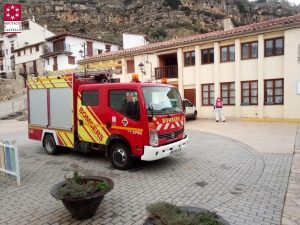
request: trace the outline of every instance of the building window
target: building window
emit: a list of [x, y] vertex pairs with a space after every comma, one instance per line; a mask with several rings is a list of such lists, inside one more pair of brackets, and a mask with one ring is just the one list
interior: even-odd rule
[[17, 51], [18, 56], [21, 56], [21, 51]]
[[223, 62], [231, 62], [235, 60], [235, 46], [233, 45], [229, 46], [224, 46], [220, 48], [221, 52], [221, 57], [220, 61]]
[[214, 105], [214, 84], [202, 84], [202, 105], [205, 106]]
[[134, 62], [134, 60], [127, 60], [127, 73], [135, 73]]
[[274, 56], [283, 55], [284, 53], [284, 41], [283, 37], [279, 37], [281, 38], [277, 38], [265, 40], [265, 57]]
[[73, 56], [68, 56], [68, 64], [74, 65], [75, 63], [75, 57]]
[[98, 49], [97, 52], [98, 55], [102, 54], [103, 50], [102, 49]]
[[35, 48], [36, 52], [40, 51], [39, 50], [39, 45], [36, 45]]
[[248, 43], [243, 43], [242, 46], [242, 56], [241, 56], [243, 60], [248, 59], [253, 59], [258, 58], [258, 42], [252, 42]]
[[107, 45], [107, 43], [105, 46], [106, 52], [110, 52], [111, 50], [111, 45]]
[[209, 48], [211, 49], [203, 49], [202, 52], [202, 64], [210, 64], [214, 63], [214, 48]]
[[11, 52], [15, 51], [14, 50], [14, 41], [11, 41]]
[[26, 55], [26, 49], [23, 50], [24, 55]]
[[241, 104], [244, 105], [257, 105], [258, 103], [258, 81], [244, 81], [242, 82], [241, 83]]
[[184, 52], [184, 66], [191, 66], [195, 65], [195, 51], [192, 51], [188, 52]]
[[264, 104], [266, 105], [283, 104], [284, 102], [283, 96], [284, 94], [284, 86], [283, 79], [274, 79], [270, 80], [265, 80], [264, 83], [264, 94], [265, 92], [264, 99]]
[[47, 65], [50, 65], [50, 59], [48, 58], [45, 60], [47, 61]]
[[30, 54], [32, 54], [32, 48], [30, 46]]
[[227, 83], [221, 83], [221, 97], [224, 105], [235, 105], [235, 83], [233, 82], [229, 82]]
[[99, 101], [99, 94], [97, 90], [86, 90], [82, 91], [82, 105], [85, 106], [97, 106]]
[[8, 49], [6, 49], [6, 55], [8, 55]]

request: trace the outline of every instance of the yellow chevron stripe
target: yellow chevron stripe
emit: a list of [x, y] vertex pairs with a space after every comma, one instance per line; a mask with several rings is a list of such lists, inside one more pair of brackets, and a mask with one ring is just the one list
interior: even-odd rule
[[73, 148], [74, 147], [73, 143], [69, 140], [67, 135], [66, 135], [64, 131], [58, 131], [58, 133], [61, 138], [65, 144], [66, 147]]
[[[69, 83], [72, 83], [72, 75], [67, 75], [65, 76], [55, 76], [49, 77], [45, 76], [45, 77], [32, 78], [28, 80], [28, 84], [30, 85], [33, 90], [34, 86], [35, 85], [37, 89], [46, 88], [60, 88], [69, 87]], [[69, 80], [64, 80], [67, 79]]]
[[79, 123], [78, 126], [78, 132], [81, 137], [85, 141], [87, 141], [91, 139], [86, 132], [88, 132], [97, 143], [101, 144], [105, 144], [108, 138], [108, 134], [107, 134], [105, 129], [106, 129], [102, 122], [99, 119], [100, 123], [99, 125], [99, 123], [89, 111], [86, 107], [82, 106], [81, 105], [81, 101], [79, 97], [78, 100], [78, 120], [82, 120], [84, 123], [84, 129]]

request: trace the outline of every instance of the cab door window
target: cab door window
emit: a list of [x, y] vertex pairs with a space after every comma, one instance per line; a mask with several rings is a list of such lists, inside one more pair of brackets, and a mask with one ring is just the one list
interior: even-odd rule
[[82, 105], [85, 106], [97, 106], [99, 102], [99, 94], [97, 90], [86, 90], [82, 91]]
[[140, 117], [140, 113], [138, 97], [137, 92], [133, 90], [111, 90], [109, 93], [109, 106], [114, 110], [120, 113], [125, 116], [137, 121], [138, 121]]

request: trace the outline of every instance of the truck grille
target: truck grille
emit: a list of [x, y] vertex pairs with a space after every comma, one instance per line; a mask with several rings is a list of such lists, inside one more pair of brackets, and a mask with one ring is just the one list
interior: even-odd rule
[[172, 133], [160, 134], [158, 135], [159, 139], [165, 139], [170, 140], [176, 138], [180, 135], [183, 134], [183, 130], [178, 130], [180, 131], [170, 132]]

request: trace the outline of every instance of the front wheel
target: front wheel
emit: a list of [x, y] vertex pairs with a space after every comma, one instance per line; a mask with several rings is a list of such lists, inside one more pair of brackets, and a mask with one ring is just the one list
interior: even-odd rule
[[115, 143], [117, 144], [113, 144], [110, 150], [110, 159], [112, 164], [116, 169], [123, 170], [129, 169], [133, 164], [133, 160], [134, 159], [130, 158], [130, 150], [128, 146], [122, 143]]
[[56, 144], [56, 143], [52, 134], [46, 134], [45, 138], [44, 139], [44, 146], [46, 150], [47, 153], [51, 155], [53, 155], [57, 153], [58, 147]]

